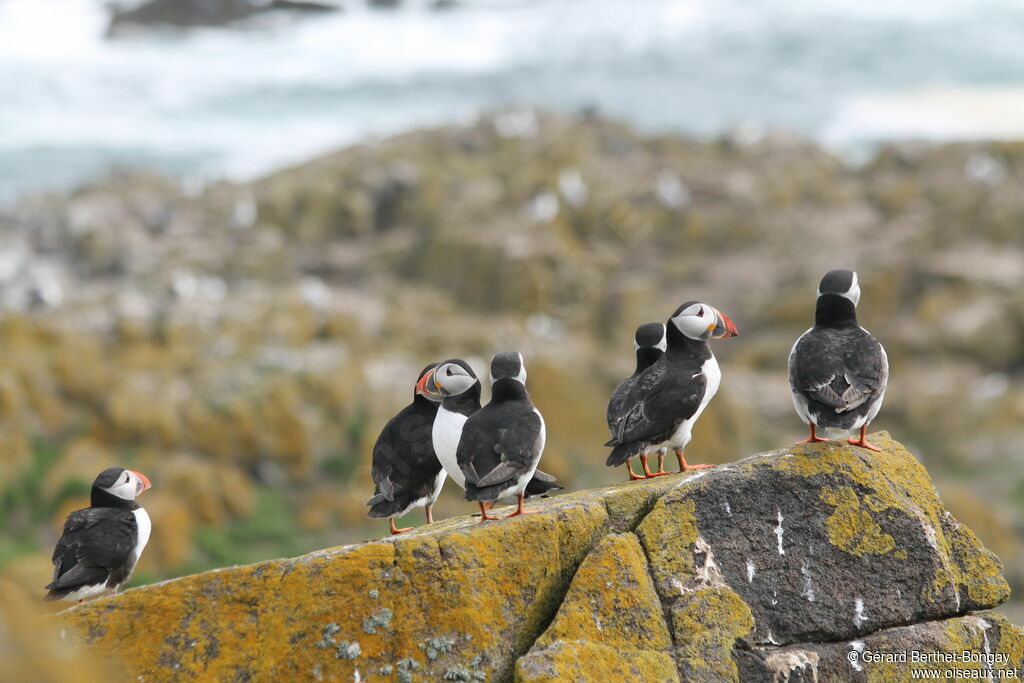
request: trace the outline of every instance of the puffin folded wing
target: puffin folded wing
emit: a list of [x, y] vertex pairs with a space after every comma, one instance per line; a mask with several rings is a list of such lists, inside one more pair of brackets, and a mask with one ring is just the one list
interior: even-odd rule
[[490, 486], [515, 478], [531, 468], [539, 456], [540, 437], [542, 429], [540, 417], [533, 411], [522, 415], [512, 426], [498, 428], [496, 435], [496, 442], [492, 450], [500, 457], [500, 462], [476, 482], [478, 487]]
[[703, 373], [697, 373], [685, 381], [674, 381], [669, 377], [651, 387], [645, 395], [638, 396], [632, 409], [622, 421], [617, 438], [607, 445], [614, 446], [648, 440], [662, 440], [681, 421], [693, 416], [699, 407], [706, 388], [706, 379]]
[[65, 524], [65, 530], [55, 549], [52, 559], [54, 566], [54, 578], [45, 588], [50, 591], [44, 599], [54, 600], [79, 587], [105, 582], [112, 571], [127, 564], [134, 549], [138, 531], [136, 517], [131, 511], [108, 508], [91, 508], [72, 512]]
[[807, 397], [823, 404], [833, 409], [837, 414], [850, 411], [862, 405], [876, 394], [881, 378], [868, 374], [856, 374], [848, 368], [844, 367], [841, 371], [822, 378], [816, 381], [808, 382], [809, 386], [800, 387]]

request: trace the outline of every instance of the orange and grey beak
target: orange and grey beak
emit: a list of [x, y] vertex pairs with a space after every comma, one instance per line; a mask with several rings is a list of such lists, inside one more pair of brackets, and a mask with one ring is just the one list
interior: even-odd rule
[[424, 374], [419, 380], [416, 385], [416, 394], [424, 396], [433, 400], [444, 395], [439, 391], [440, 386], [435, 379], [435, 370], [433, 369]]
[[141, 473], [136, 471], [131, 471], [139, 480], [139, 487], [137, 488], [136, 495], [138, 495], [152, 487], [150, 480], [145, 475]]
[[716, 319], [715, 328], [712, 333], [712, 338], [726, 338], [736, 336], [740, 333], [734, 323], [724, 314], [716, 310]]

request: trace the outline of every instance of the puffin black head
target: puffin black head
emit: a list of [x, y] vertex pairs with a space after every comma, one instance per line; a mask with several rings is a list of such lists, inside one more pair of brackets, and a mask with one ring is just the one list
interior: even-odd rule
[[436, 390], [440, 392], [442, 397], [454, 396], [464, 393], [479, 382], [472, 368], [464, 359], [451, 359], [442, 362], [438, 365], [433, 374], [432, 381]]
[[683, 304], [672, 314], [667, 325], [687, 338], [699, 341], [706, 341], [712, 338], [725, 338], [739, 335], [738, 330], [732, 321], [725, 315], [709, 305], [696, 301], [691, 301]]
[[439, 402], [443, 399], [443, 395], [438, 390], [434, 382], [434, 373], [439, 364], [433, 363], [424, 368], [419, 374], [417, 383], [415, 387], [415, 395], [423, 397], [433, 402]]
[[851, 270], [843, 269], [838, 269], [827, 272], [820, 282], [817, 294], [816, 315], [816, 325], [823, 326], [839, 326], [856, 324], [856, 307], [859, 302], [861, 293], [856, 272]]
[[151, 482], [146, 476], [138, 472], [118, 467], [112, 467], [104, 470], [97, 476], [93, 483], [91, 493], [91, 506], [96, 507], [119, 507], [134, 503], [135, 497], [151, 487]]
[[665, 324], [658, 322], [644, 323], [638, 327], [635, 334], [634, 349], [639, 350], [643, 348], [656, 348], [663, 352], [666, 350], [666, 328]]
[[490, 370], [490, 380], [492, 385], [497, 382], [503, 379], [511, 379], [523, 385], [526, 383], [527, 375], [522, 355], [518, 352], [512, 351], [506, 351], [495, 355], [492, 360]]
[[847, 299], [857, 306], [861, 293], [856, 272], [851, 270], [843, 269], [828, 271], [819, 284], [817, 296], [820, 297], [826, 294], [837, 295]]

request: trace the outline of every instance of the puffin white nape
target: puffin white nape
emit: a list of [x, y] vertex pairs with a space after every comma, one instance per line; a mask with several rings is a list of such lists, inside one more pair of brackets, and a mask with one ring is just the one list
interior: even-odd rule
[[856, 271], [845, 269], [830, 270], [822, 279], [817, 290], [817, 298], [825, 294], [833, 294], [848, 299], [856, 307], [859, 303], [861, 292]]
[[490, 382], [492, 385], [496, 382], [502, 379], [513, 379], [521, 384], [526, 385], [527, 374], [523, 357], [521, 353], [514, 351], [505, 351], [497, 354], [493, 357], [490, 368]]

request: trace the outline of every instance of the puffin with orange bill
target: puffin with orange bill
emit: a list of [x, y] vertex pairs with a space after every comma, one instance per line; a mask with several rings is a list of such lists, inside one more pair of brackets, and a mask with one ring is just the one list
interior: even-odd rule
[[849, 438], [850, 444], [877, 451], [881, 450], [866, 441], [866, 428], [879, 412], [887, 385], [889, 370], [886, 352], [879, 341], [858, 323], [856, 313], [861, 294], [856, 271], [843, 269], [829, 271], [821, 280], [817, 294], [815, 324], [798, 339], [792, 348], [788, 363], [792, 399], [797, 413], [809, 427], [809, 437], [798, 444], [828, 441], [817, 434], [818, 429], [833, 429], [847, 431], [859, 431], [859, 438]]
[[[606, 418], [613, 439], [621, 421], [626, 415], [622, 405], [628, 400], [631, 390], [643, 372], [661, 358], [667, 347], [666, 326], [658, 321], [640, 325], [635, 332], [634, 341], [636, 364], [632, 375], [624, 379], [617, 385], [610, 398]], [[658, 453], [659, 459], [659, 472], [651, 472], [648, 466], [646, 453], [639, 453], [645, 476], [636, 475], [632, 469], [632, 457], [626, 461], [628, 471], [631, 480], [668, 474], [664, 469], [665, 449], [660, 449]]]
[[52, 581], [45, 588], [48, 592], [44, 598], [48, 601], [61, 600], [81, 602], [86, 599], [115, 593], [130, 577], [150, 537], [151, 522], [147, 513], [134, 499], [152, 486], [144, 474], [118, 467], [111, 467], [102, 471], [93, 482], [90, 495], [90, 507], [73, 511], [68, 516], [52, 556], [54, 571]]
[[413, 401], [385, 424], [373, 448], [371, 473], [375, 484], [374, 494], [365, 504], [371, 507], [367, 515], [372, 518], [388, 517], [391, 534], [396, 534], [411, 530], [413, 527], [397, 528], [394, 521], [416, 507], [424, 507], [427, 524], [433, 523], [432, 508], [442, 489], [446, 475], [435, 454], [431, 437], [434, 422], [442, 396], [436, 389], [432, 380], [437, 363], [432, 363], [421, 371], [414, 389]]
[[618, 414], [614, 416], [617, 425], [612, 439], [604, 445], [614, 448], [605, 463], [609, 466], [617, 466], [637, 456], [647, 457], [663, 449], [671, 449], [676, 453], [681, 471], [711, 467], [711, 465], [689, 465], [683, 451], [690, 440], [693, 426], [719, 388], [721, 372], [708, 344], [708, 340], [737, 336], [739, 331], [727, 316], [705, 303], [690, 301], [679, 306], [666, 323], [666, 350], [664, 355], [639, 375], [621, 402]]
[[[444, 397], [442, 401], [433, 425], [432, 436], [434, 449], [438, 459], [452, 480], [462, 488], [466, 489], [466, 479], [457, 459], [457, 452], [467, 420], [481, 409], [481, 397], [482, 385], [469, 363], [462, 359], [450, 359], [440, 363], [432, 376], [431, 380]], [[564, 489], [551, 475], [536, 469], [524, 492], [526, 497], [543, 496], [550, 491]]]

